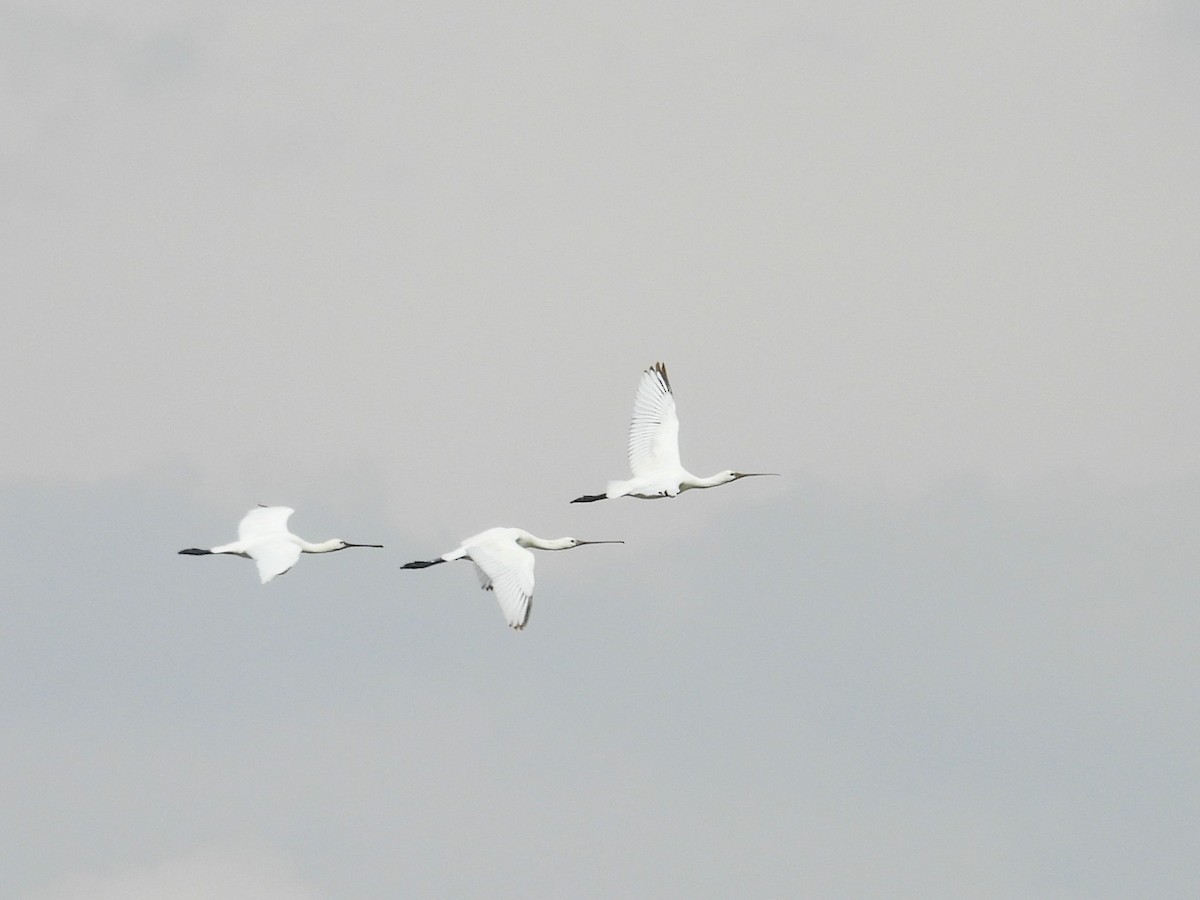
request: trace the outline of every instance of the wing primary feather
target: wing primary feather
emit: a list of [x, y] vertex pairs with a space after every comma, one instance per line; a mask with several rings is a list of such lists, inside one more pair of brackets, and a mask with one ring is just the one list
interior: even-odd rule
[[665, 364], [661, 362], [657, 362], [650, 368], [657, 373], [664, 385], [667, 391], [673, 393], [666, 370]]

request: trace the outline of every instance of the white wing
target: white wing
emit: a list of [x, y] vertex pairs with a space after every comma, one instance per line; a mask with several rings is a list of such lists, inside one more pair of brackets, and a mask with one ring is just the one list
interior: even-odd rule
[[678, 468], [680, 464], [678, 441], [679, 426], [675, 403], [664, 364], [657, 363], [643, 373], [636, 393], [632, 420], [630, 425], [628, 450], [630, 467], [635, 478], [647, 475], [661, 469]]
[[238, 525], [238, 541], [247, 542], [267, 537], [283, 534], [287, 532], [287, 522], [294, 510], [287, 507], [278, 506], [276, 507], [257, 507], [246, 514]]
[[509, 625], [518, 630], [523, 628], [528, 621], [534, 586], [534, 557], [532, 553], [514, 543], [504, 542], [468, 546], [468, 555], [476, 565], [482, 588], [493, 592]]
[[[301, 548], [296, 544], [288, 540], [268, 540], [256, 541], [247, 548], [246, 553], [255, 561], [263, 584], [291, 569], [300, 558]], [[291, 510], [285, 511], [290, 514]]]

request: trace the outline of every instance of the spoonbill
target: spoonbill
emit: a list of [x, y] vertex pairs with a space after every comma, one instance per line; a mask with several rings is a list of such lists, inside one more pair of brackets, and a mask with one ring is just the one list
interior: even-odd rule
[[637, 390], [629, 433], [628, 454], [633, 478], [625, 481], [610, 481], [605, 493], [578, 497], [571, 503], [583, 503], [628, 496], [644, 499], [673, 497], [688, 489], [716, 487], [745, 477], [775, 475], [779, 473], [748, 473], [726, 470], [705, 478], [692, 474], [681, 466], [678, 442], [679, 425], [674, 398], [665, 365], [659, 362], [643, 371]]
[[493, 592], [508, 624], [516, 630], [524, 629], [529, 617], [534, 587], [534, 572], [535, 558], [529, 549], [564, 550], [590, 544], [621, 543], [625, 541], [585, 541], [570, 537], [543, 539], [519, 528], [497, 527], [465, 539], [458, 548], [432, 560], [409, 562], [400, 568], [419, 569], [454, 560], [467, 559], [473, 562], [482, 588]]
[[269, 507], [260, 504], [245, 515], [238, 524], [238, 541], [208, 549], [190, 548], [178, 551], [182, 555], [206, 555], [229, 554], [255, 560], [263, 584], [288, 571], [294, 566], [302, 553], [328, 553], [354, 547], [382, 548], [382, 545], [350, 543], [340, 539], [333, 539], [318, 543], [310, 543], [287, 530], [287, 521], [295, 510], [281, 506]]

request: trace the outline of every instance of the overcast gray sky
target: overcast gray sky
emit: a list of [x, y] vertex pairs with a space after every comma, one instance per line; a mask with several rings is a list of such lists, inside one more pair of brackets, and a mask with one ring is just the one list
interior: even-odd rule
[[[1188, 897], [1200, 880], [1200, 712], [1196, 711], [1200, 520], [1200, 253], [1200, 15], [1192, 3], [759, 3], [676, 5], [273, 3], [0, 2], [0, 289], [8, 300], [0, 346], [1, 597], [0, 782], [5, 798], [0, 893], [26, 900], [330, 900], [433, 896]], [[626, 473], [624, 437], [639, 371], [666, 361], [680, 408], [684, 464], [703, 475], [728, 467], [784, 474], [660, 502], [566, 503]], [[531, 626], [514, 634], [465, 567], [399, 572], [494, 524], [628, 543], [541, 556]], [[178, 558], [178, 548], [230, 541], [240, 514], [256, 502], [292, 505], [299, 534], [387, 544], [387, 549], [304, 558], [294, 572], [264, 588], [246, 561]]]

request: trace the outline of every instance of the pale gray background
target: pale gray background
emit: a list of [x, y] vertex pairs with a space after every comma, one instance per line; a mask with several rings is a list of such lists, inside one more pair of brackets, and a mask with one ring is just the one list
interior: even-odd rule
[[[28, 900], [381, 900], [403, 896], [1083, 898], [1193, 897], [1200, 878], [1200, 607], [1200, 313], [1196, 293], [1200, 223], [1200, 8], [1185, 2], [537, 4], [7, 1], [0, 6], [1, 384], [0, 895]], [[624, 436], [639, 371], [666, 360], [681, 409], [684, 463], [702, 475], [727, 467], [785, 473], [657, 503], [566, 504], [626, 473]], [[629, 543], [542, 556], [531, 627], [514, 634], [465, 566], [402, 573], [397, 567], [499, 524]], [[301, 535], [386, 543], [387, 549], [312, 557], [266, 588], [245, 560], [179, 558], [176, 549], [231, 540], [238, 517], [255, 502], [294, 505]]]

